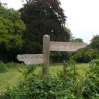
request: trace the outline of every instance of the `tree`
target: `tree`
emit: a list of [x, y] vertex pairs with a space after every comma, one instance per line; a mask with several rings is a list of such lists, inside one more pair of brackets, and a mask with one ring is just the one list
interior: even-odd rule
[[82, 42], [83, 44], [83, 39], [79, 38], [71, 37], [70, 41], [73, 42]]
[[84, 59], [85, 48], [82, 48], [80, 49], [74, 53], [73, 58], [76, 62], [81, 62], [79, 63], [85, 62]]
[[89, 48], [91, 49], [87, 49], [84, 54], [85, 57], [84, 58], [85, 61], [88, 62], [93, 61], [91, 60], [99, 58], [99, 51], [97, 49]]
[[99, 51], [96, 49], [92, 49], [94, 48], [90, 47], [90, 45], [88, 45], [84, 48], [82, 48], [75, 52], [73, 56], [74, 60], [77, 62], [84, 63], [82, 62], [87, 63], [91, 61], [91, 60], [99, 58]]
[[8, 58], [10, 60], [14, 60], [11, 58], [16, 57], [17, 54], [14, 53], [16, 53], [16, 49], [17, 50], [22, 46], [23, 42], [22, 38], [23, 32], [25, 29], [25, 23], [24, 25], [23, 21], [20, 20], [20, 16], [19, 12], [14, 10], [15, 9], [8, 9], [5, 5], [5, 4], [0, 3], [0, 60], [7, 62], [8, 62]]
[[45, 34], [46, 34], [50, 35], [51, 39], [51, 40], [58, 41], [69, 41], [69, 37], [70, 37], [68, 33], [66, 32], [62, 26], [64, 25], [66, 20], [66, 16], [64, 15], [63, 10], [60, 6], [61, 2], [60, 4], [59, 0], [25, 0], [28, 2], [19, 10], [21, 17], [21, 18], [24, 22], [26, 25], [26, 29], [23, 35], [23, 39], [25, 43], [24, 42], [23, 49], [27, 49], [26, 50], [22, 50], [23, 53], [41, 53], [42, 51], [42, 39], [44, 35]]
[[99, 51], [99, 35], [96, 35], [95, 37], [94, 35], [91, 41], [90, 46], [95, 49], [98, 49]]
[[23, 41], [21, 37], [22, 37], [23, 33], [23, 32], [25, 29], [25, 24], [20, 20], [20, 16], [18, 12], [13, 9], [9, 9], [5, 8], [0, 2], [0, 44], [2, 44], [7, 48], [13, 48], [17, 47], [22, 46]]
[[79, 62], [90, 62], [91, 60], [99, 58], [99, 50], [98, 52], [99, 48], [99, 35], [94, 36], [91, 40], [91, 43], [84, 48], [83, 49], [79, 49], [74, 55], [75, 56], [73, 56], [76, 61]]

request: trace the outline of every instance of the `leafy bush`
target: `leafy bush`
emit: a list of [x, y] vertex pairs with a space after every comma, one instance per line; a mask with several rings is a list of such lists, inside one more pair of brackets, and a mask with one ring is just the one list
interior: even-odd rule
[[87, 77], [84, 83], [83, 82], [82, 90], [82, 94], [84, 98], [85, 99], [99, 99], [99, 86], [98, 88], [99, 84], [99, 59], [91, 61], [90, 66], [89, 72], [88, 70], [86, 77], [87, 75]]
[[[74, 74], [73, 68], [74, 68], [73, 64], [70, 68], [72, 69], [70, 69], [71, 71], [68, 70], [67, 67], [70, 66], [70, 62], [66, 63], [64, 61], [63, 71], [59, 71], [57, 75], [57, 76], [51, 74], [47, 76], [42, 79], [40, 78], [39, 74], [35, 74], [34, 71], [31, 77], [30, 76], [26, 76], [25, 80], [22, 82], [16, 87], [12, 89], [9, 89], [6, 93], [5, 92], [2, 96], [3, 99], [73, 99], [75, 98], [74, 94], [77, 89], [76, 90], [75, 84], [76, 78], [75, 80], [76, 72]], [[31, 69], [28, 70], [31, 71]]]
[[66, 89], [63, 87], [63, 83], [59, 80], [50, 75], [50, 76], [45, 77], [43, 80], [36, 81], [32, 79], [25, 80], [25, 82], [20, 84], [18, 87], [17, 89], [17, 87], [12, 90], [9, 90], [8, 93], [7, 92], [4, 98], [4, 99], [8, 98], [6, 99], [28, 99], [26, 98], [31, 99], [62, 99], [60, 98], [65, 99], [63, 98], [68, 97], [68, 99], [71, 99], [72, 95], [71, 96], [71, 91]]
[[90, 67], [89, 65], [88, 72], [86, 74], [86, 79], [81, 79], [78, 80], [79, 76], [81, 78], [76, 71], [75, 62], [71, 60], [67, 62], [64, 61], [63, 66], [63, 70], [58, 72], [57, 75], [53, 75], [51, 74], [47, 76], [45, 76], [42, 80], [39, 75], [39, 74], [40, 73], [36, 74], [33, 72], [31, 76], [27, 74], [31, 73], [32, 69], [34, 71], [35, 69], [36, 68], [31, 66], [28, 70], [25, 75], [26, 75], [24, 81], [20, 82], [20, 84], [12, 89], [8, 89], [8, 91], [4, 93], [0, 96], [0, 99], [99, 99], [99, 87], [98, 89], [99, 83], [99, 59], [98, 59], [90, 62]]
[[92, 63], [97, 66], [99, 66], [99, 59], [95, 59], [97, 60], [93, 60]]
[[87, 47], [80, 49], [77, 51], [75, 53], [73, 57], [76, 62], [80, 63], [84, 62], [87, 63], [94, 59], [97, 59], [99, 56], [99, 51], [96, 49], [90, 48], [92, 47], [88, 46]]

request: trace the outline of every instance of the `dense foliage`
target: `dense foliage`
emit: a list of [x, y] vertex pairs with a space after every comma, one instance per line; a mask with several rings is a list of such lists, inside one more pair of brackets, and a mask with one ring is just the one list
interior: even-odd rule
[[76, 51], [73, 57], [74, 58], [76, 62], [81, 62], [79, 63], [84, 62], [90, 62], [91, 60], [99, 58], [99, 46], [98, 48], [99, 42], [99, 35], [97, 35], [93, 37], [90, 44], [84, 48], [82, 49], [78, 49], [80, 50]]
[[5, 7], [0, 3], [0, 44], [5, 44], [3, 45], [7, 48], [16, 48], [17, 46], [17, 48], [21, 46], [22, 46], [23, 41], [22, 38], [21, 38], [23, 34], [23, 30], [25, 30], [25, 25], [24, 24], [20, 19], [20, 14], [16, 11], [13, 9], [9, 9]]
[[98, 49], [99, 51], [99, 35], [96, 35], [95, 37], [94, 35], [91, 41], [90, 46], [95, 49]]
[[10, 61], [14, 59], [11, 58], [17, 57], [13, 55], [18, 55], [14, 53], [18, 53], [16, 51], [22, 46], [23, 42], [22, 38], [23, 32], [25, 29], [25, 23], [24, 25], [23, 21], [20, 20], [20, 16], [19, 12], [14, 10], [15, 9], [8, 9], [5, 4], [1, 4], [0, 2], [0, 60], [5, 61], [3, 62], [7, 62], [9, 59]]
[[[59, 71], [57, 75], [58, 76], [54, 75], [51, 74], [42, 79], [39, 77], [42, 77], [38, 74], [36, 74], [33, 72], [31, 76], [27, 76], [24, 81], [19, 84], [19, 86], [18, 86], [13, 89], [9, 89], [6, 93], [1, 96], [1, 99], [3, 98], [4, 99], [28, 99], [26, 98], [31, 99], [66, 99], [64, 98], [68, 99], [72, 99], [76, 98], [74, 96], [74, 91], [76, 91], [75, 84], [76, 78], [75, 80], [76, 75], [76, 71], [73, 69], [75, 65], [75, 64], [72, 60], [72, 62], [65, 63], [64, 61], [63, 71]], [[67, 67], [70, 67], [70, 71], [67, 70]]]
[[40, 72], [38, 73], [31, 72], [31, 70], [34, 71], [36, 67], [32, 66], [26, 71], [29, 71], [25, 73], [25, 77], [24, 81], [20, 82], [20, 84], [19, 85], [14, 87], [13, 89], [9, 89], [4, 93], [0, 95], [0, 99], [98, 99], [99, 97], [99, 87], [98, 89], [99, 83], [99, 59], [91, 61], [88, 68], [86, 68], [86, 77], [81, 77], [77, 72], [77, 68], [75, 66], [75, 62], [72, 60], [71, 60], [67, 62], [64, 61], [63, 66], [63, 70], [58, 72], [58, 73], [53, 75], [51, 74], [47, 76], [45, 76], [42, 80], [41, 77]]
[[23, 35], [23, 39], [25, 42], [22, 49], [22, 53], [42, 53], [42, 43], [43, 39], [42, 41], [44, 35], [46, 34], [50, 35], [51, 39], [51, 40], [60, 41], [69, 41], [69, 35], [64, 29], [62, 25], [64, 25], [66, 20], [66, 16], [64, 15], [63, 10], [60, 6], [61, 2], [60, 4], [59, 0], [27, 0], [27, 3], [25, 4], [24, 5], [19, 11], [21, 16], [22, 21], [26, 24], [26, 29]]
[[99, 86], [98, 88], [99, 84], [99, 59], [95, 60], [94, 60], [90, 62], [90, 67], [89, 65], [90, 68], [88, 72], [87, 71], [86, 79], [83, 84], [82, 87], [82, 95], [84, 98], [85, 99], [99, 99]]
[[83, 44], [83, 39], [79, 38], [72, 37], [70, 40], [72, 42], [82, 42]]
[[99, 51], [96, 49], [94, 49], [89, 46], [85, 47], [87, 48], [80, 49], [76, 52], [74, 53], [73, 57], [76, 62], [81, 63], [85, 63], [83, 62], [87, 63], [94, 59], [95, 59], [99, 58]]

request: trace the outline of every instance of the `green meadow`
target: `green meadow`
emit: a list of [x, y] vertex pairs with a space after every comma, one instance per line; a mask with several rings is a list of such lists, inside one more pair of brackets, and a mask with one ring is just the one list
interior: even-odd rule
[[[24, 75], [18, 70], [25, 71], [26, 70], [26, 66], [22, 65], [23, 66], [20, 65], [15, 67], [9, 68], [7, 68], [7, 72], [3, 73], [0, 73], [0, 91], [7, 91], [5, 90], [9, 87], [12, 88], [12, 87], [17, 85], [20, 81], [24, 79]], [[78, 73], [83, 77], [85, 77], [86, 71], [88, 68], [89, 64], [81, 63], [83, 64], [76, 64], [76, 68]], [[63, 68], [63, 64], [51, 64], [50, 68], [50, 72], [53, 74], [57, 74], [57, 71], [61, 71]], [[37, 67], [35, 71], [35, 73], [41, 73], [41, 67]]]

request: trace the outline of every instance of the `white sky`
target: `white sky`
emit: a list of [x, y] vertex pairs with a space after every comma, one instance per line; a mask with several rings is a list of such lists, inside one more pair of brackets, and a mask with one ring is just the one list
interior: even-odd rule
[[[67, 25], [70, 29], [73, 34], [73, 36], [80, 38], [82, 38], [83, 39], [85, 43], [90, 43], [91, 38], [92, 40], [93, 35], [99, 34], [99, 27], [98, 29], [99, 25], [99, 0], [60, 0], [61, 4], [62, 4], [61, 6], [63, 9], [65, 14], [68, 18], [66, 24], [67, 22]], [[20, 9], [18, 8], [22, 7], [22, 3], [21, 0], [0, 0], [3, 3], [7, 3], [9, 8], [10, 7], [11, 7], [15, 9]]]

